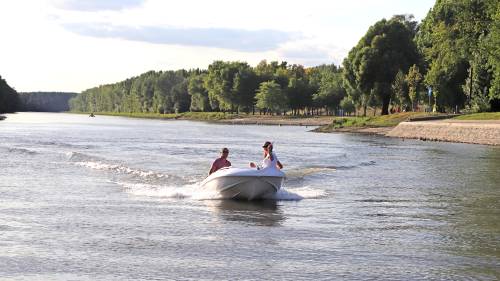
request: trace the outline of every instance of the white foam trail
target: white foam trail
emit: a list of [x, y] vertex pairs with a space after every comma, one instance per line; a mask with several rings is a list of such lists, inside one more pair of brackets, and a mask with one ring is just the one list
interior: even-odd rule
[[[114, 182], [124, 187], [127, 193], [137, 196], [141, 196], [157, 198], [169, 198], [184, 199], [189, 198], [195, 200], [208, 200], [225, 199], [221, 194], [214, 190], [201, 188], [198, 183], [179, 186], [156, 185], [140, 183]], [[326, 197], [327, 195], [326, 191], [320, 189], [316, 189], [308, 187], [303, 187], [299, 188], [287, 189], [284, 188], [280, 189], [277, 193], [265, 199], [281, 201], [299, 201], [303, 199], [314, 199]]]
[[298, 201], [304, 199], [316, 199], [326, 197], [327, 195], [326, 191], [321, 189], [316, 189], [308, 187], [303, 187], [299, 188], [289, 188], [291, 189], [282, 188], [276, 193], [267, 199], [287, 201]]
[[27, 154], [31, 155], [38, 154], [38, 152], [36, 151], [24, 148], [10, 147], [0, 147], [0, 148], [5, 149], [9, 152], [23, 154]]
[[123, 174], [127, 174], [137, 176], [144, 178], [151, 178], [151, 177], [159, 179], [164, 178], [169, 178], [169, 175], [159, 173], [151, 171], [146, 171], [138, 169], [134, 169], [123, 165], [115, 164], [109, 164], [98, 161], [82, 161], [73, 163], [76, 165], [85, 167], [97, 170], [108, 170]]
[[181, 186], [175, 186], [153, 185], [149, 184], [137, 183], [115, 182], [124, 187], [127, 193], [137, 196], [151, 197], [156, 198], [175, 198], [180, 199], [191, 198], [196, 200], [219, 199], [221, 198], [219, 193], [208, 190], [201, 189], [198, 183]]
[[138, 196], [154, 197], [165, 198], [176, 198], [180, 199], [187, 198], [191, 197], [193, 192], [191, 189], [187, 188], [168, 186], [164, 186], [154, 185], [139, 183], [123, 183], [119, 182], [116, 184], [122, 185], [125, 189], [127, 193]]

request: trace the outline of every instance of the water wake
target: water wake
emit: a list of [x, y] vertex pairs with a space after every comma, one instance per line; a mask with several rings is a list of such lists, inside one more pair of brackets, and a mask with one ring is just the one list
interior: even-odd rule
[[197, 185], [173, 186], [156, 185], [140, 183], [114, 182], [117, 184], [123, 186], [126, 192], [133, 195], [138, 196], [150, 197], [161, 198], [175, 198], [177, 199], [192, 198], [195, 193], [196, 193]]
[[67, 154], [70, 161], [75, 165], [92, 169], [97, 170], [106, 171], [110, 171], [117, 174], [128, 175], [144, 179], [153, 180], [181, 180], [178, 177], [171, 175], [149, 170], [145, 170], [136, 168], [132, 168], [123, 164], [109, 163], [112, 162], [99, 157], [88, 155], [83, 153], [75, 152], [71, 152]]
[[298, 201], [304, 199], [317, 199], [326, 197], [327, 195], [326, 191], [321, 189], [317, 189], [309, 187], [302, 187], [298, 188], [288, 188], [290, 189], [284, 188], [280, 189], [279, 191], [268, 198], [267, 199], [282, 201]]
[[0, 147], [0, 149], [6, 150], [7, 152], [12, 153], [28, 155], [34, 155], [39, 153], [36, 151], [24, 148], [12, 147]]
[[[201, 181], [197, 181], [193, 179], [185, 179], [181, 177], [157, 172], [153, 171], [134, 168], [95, 156], [77, 152], [72, 152], [67, 154], [69, 160], [75, 165], [95, 170], [106, 171], [121, 175], [132, 176], [111, 181], [114, 183], [124, 187], [125, 192], [135, 196], [139, 196], [155, 198], [166, 198], [202, 200], [224, 199], [222, 195], [215, 190], [205, 189], [200, 186]], [[301, 187], [284, 187], [274, 194], [265, 199], [280, 201], [297, 201], [305, 199], [313, 199], [322, 198], [328, 195], [325, 190], [312, 188], [307, 186]], [[290, 183], [296, 179], [303, 179], [304, 176], [327, 170], [332, 170], [332, 167], [314, 167], [303, 170], [291, 175]]]
[[[116, 182], [115, 183], [124, 187], [126, 192], [133, 195], [156, 198], [194, 199], [192, 200], [208, 200], [225, 199], [217, 191], [201, 188], [198, 183], [179, 186], [156, 185], [140, 183]], [[280, 201], [299, 201], [305, 199], [315, 199], [327, 197], [327, 193], [324, 190], [307, 187], [302, 187], [300, 188], [292, 188], [288, 189], [284, 188], [280, 189], [277, 193], [264, 199]]]

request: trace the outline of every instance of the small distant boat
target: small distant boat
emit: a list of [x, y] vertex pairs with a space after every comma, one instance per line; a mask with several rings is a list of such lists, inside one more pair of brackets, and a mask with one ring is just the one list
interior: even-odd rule
[[96, 116], [92, 113], [88, 116], [90, 117], [94, 117]]
[[201, 184], [203, 188], [216, 190], [218, 192], [226, 199], [236, 199], [249, 200], [264, 199], [276, 193], [281, 187], [285, 177], [285, 174], [280, 170], [273, 168], [267, 168], [258, 170], [249, 168], [234, 168], [230, 167], [221, 169], [207, 177]]

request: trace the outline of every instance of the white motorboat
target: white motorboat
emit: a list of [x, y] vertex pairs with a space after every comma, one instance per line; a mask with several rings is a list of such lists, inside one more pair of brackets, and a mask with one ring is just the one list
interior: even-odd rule
[[225, 198], [250, 200], [259, 199], [264, 199], [275, 193], [280, 189], [286, 175], [280, 170], [273, 168], [267, 168], [258, 170], [250, 168], [237, 168], [227, 167], [219, 170], [207, 177], [201, 184], [202, 188], [212, 189], [220, 193]]

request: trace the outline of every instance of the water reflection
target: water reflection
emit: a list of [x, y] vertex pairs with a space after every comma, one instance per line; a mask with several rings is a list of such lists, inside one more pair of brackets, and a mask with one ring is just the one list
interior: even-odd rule
[[239, 221], [256, 225], [265, 226], [280, 226], [285, 219], [285, 216], [275, 200], [248, 201], [228, 200], [210, 200], [206, 202], [207, 206], [216, 214], [221, 218], [228, 221]]

